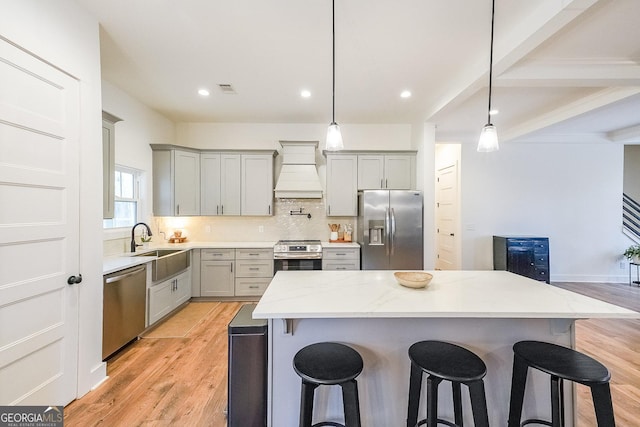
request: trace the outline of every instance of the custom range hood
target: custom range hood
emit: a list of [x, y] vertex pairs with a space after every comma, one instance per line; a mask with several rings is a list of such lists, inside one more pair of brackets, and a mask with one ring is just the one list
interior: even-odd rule
[[275, 189], [275, 198], [322, 198], [322, 189], [316, 167], [315, 156], [318, 145], [318, 141], [280, 141], [282, 148], [281, 153], [283, 161], [282, 166]]

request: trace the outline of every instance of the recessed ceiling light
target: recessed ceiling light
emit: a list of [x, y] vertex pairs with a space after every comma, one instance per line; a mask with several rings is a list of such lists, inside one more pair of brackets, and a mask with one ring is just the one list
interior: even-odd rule
[[202, 88], [198, 90], [198, 94], [201, 96], [206, 97], [210, 95], [210, 94], [209, 90]]
[[499, 114], [499, 110], [497, 109], [492, 109], [489, 111], [489, 115], [495, 115]]
[[311, 96], [311, 92], [308, 90], [302, 90], [300, 94], [302, 98], [309, 98]]
[[400, 96], [403, 98], [407, 98], [411, 97], [412, 94], [411, 93], [409, 90], [405, 90], [401, 92]]

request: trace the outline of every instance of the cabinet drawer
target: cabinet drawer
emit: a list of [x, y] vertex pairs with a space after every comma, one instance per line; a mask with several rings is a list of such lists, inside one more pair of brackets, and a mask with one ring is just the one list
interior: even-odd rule
[[270, 278], [273, 276], [273, 272], [274, 268], [272, 259], [268, 260], [236, 260], [236, 277], [257, 277]]
[[224, 260], [234, 260], [235, 256], [235, 249], [201, 249], [201, 260], [207, 261]]
[[332, 249], [323, 249], [323, 259], [332, 260], [339, 260], [343, 259], [350, 260], [355, 260], [359, 259], [359, 249], [354, 249], [351, 248], [347, 249], [338, 249], [340, 250]]
[[355, 261], [324, 261], [322, 269], [327, 271], [334, 270], [359, 270], [359, 263]]
[[235, 296], [258, 296], [262, 295], [268, 286], [271, 280], [270, 278], [258, 278], [254, 279], [246, 278], [237, 278], [235, 284]]
[[273, 260], [273, 249], [236, 249], [236, 259], [246, 259]]

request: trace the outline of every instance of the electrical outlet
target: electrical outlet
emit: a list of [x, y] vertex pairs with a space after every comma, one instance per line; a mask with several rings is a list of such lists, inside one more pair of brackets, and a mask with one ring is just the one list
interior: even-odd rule
[[258, 232], [261, 233], [265, 232], [264, 231], [264, 226], [260, 225], [258, 228]]
[[211, 227], [210, 225], [206, 225], [205, 227], [205, 231], [206, 233], [210, 233], [211, 231]]
[[622, 261], [621, 261], [619, 265], [621, 270], [622, 270], [626, 268], [626, 263]]

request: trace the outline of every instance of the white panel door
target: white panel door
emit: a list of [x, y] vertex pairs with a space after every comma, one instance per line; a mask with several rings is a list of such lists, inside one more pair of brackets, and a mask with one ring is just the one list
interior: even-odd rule
[[67, 277], [79, 274], [79, 161], [79, 84], [75, 79], [0, 39], [0, 332], [0, 405], [65, 405], [75, 398], [77, 378], [78, 328], [78, 284], [67, 285]]
[[458, 202], [458, 172], [457, 163], [438, 170], [436, 173], [436, 213], [437, 235], [437, 248], [436, 269], [441, 270], [455, 270], [460, 269], [459, 244], [459, 238], [456, 234], [459, 227], [458, 224], [459, 209]]

